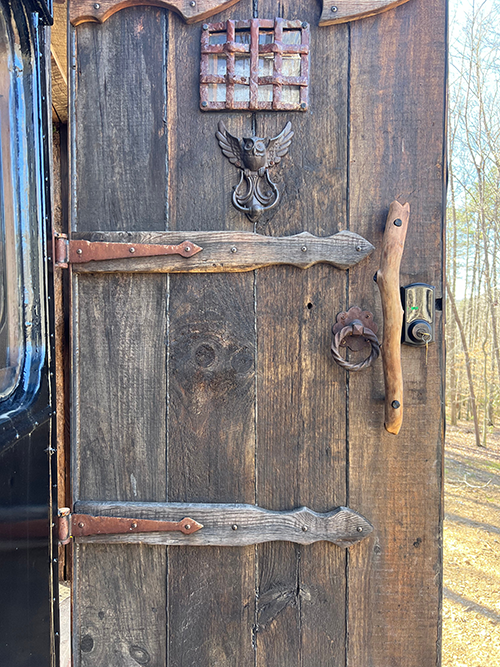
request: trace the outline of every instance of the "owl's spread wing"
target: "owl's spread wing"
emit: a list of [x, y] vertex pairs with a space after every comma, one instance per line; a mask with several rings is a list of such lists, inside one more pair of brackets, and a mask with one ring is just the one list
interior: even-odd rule
[[269, 167], [279, 163], [281, 160], [288, 152], [294, 133], [291, 129], [291, 122], [288, 122], [280, 134], [270, 140], [267, 150], [267, 161]]
[[239, 139], [228, 132], [223, 122], [221, 120], [218, 125], [218, 130], [216, 134], [222, 152], [229, 160], [233, 164], [237, 167], [241, 168], [243, 167], [241, 145]]

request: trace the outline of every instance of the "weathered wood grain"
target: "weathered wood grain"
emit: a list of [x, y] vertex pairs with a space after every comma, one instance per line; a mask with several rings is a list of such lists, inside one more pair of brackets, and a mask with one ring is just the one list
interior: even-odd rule
[[320, 26], [328, 26], [369, 17], [399, 6], [409, 0], [323, 0], [323, 8], [319, 23]]
[[103, 25], [83, 24], [76, 29], [75, 113], [77, 122], [75, 143], [77, 222], [73, 231], [111, 230], [124, 229], [128, 231], [166, 230], [165, 192], [167, 185], [167, 136], [165, 120], [166, 90], [166, 70], [165, 65], [167, 16], [164, 10], [152, 8], [130, 8], [115, 15]]
[[[255, 371], [254, 276], [248, 273], [227, 275], [170, 275], [169, 376], [168, 501], [255, 503]], [[169, 553], [168, 605], [169, 623], [168, 667], [195, 667], [220, 664], [254, 667], [255, 660], [251, 629], [255, 622], [255, 547], [170, 547]], [[199, 109], [199, 64], [200, 30], [186, 25], [176, 16], [172, 16], [168, 28], [168, 81], [169, 173], [168, 196], [169, 229], [173, 231], [248, 231], [248, 221], [235, 210], [231, 203], [231, 185], [234, 179], [234, 167], [221, 155], [215, 135], [218, 121], [227, 115], [222, 113], [204, 114]], [[219, 15], [218, 20], [247, 18], [252, 15], [252, 2], [242, 0], [231, 11]], [[239, 136], [251, 132], [251, 114], [245, 113], [231, 117], [231, 127]]]
[[408, 226], [410, 209], [408, 204], [403, 205], [396, 201], [390, 205], [383, 238], [381, 264], [376, 276], [376, 281], [380, 290], [383, 315], [384, 337], [381, 349], [384, 374], [385, 396], [385, 430], [397, 436], [403, 421], [404, 402], [403, 397], [403, 373], [401, 363], [401, 334], [403, 323], [403, 309], [401, 304], [400, 283], [400, 266], [403, 253]]
[[[166, 301], [168, 297], [167, 276], [73, 276], [73, 500], [83, 498], [164, 501], [166, 497], [165, 463], [166, 421]], [[166, 230], [167, 140], [165, 128], [166, 82], [165, 54], [167, 16], [163, 10], [130, 8], [118, 14], [101, 26], [86, 24], [76, 28], [75, 73], [73, 77], [72, 153], [76, 163], [72, 204], [74, 212], [73, 231], [89, 232], [98, 228], [103, 231]], [[75, 550], [75, 603], [73, 613], [75, 665], [123, 665], [148, 660], [150, 664], [166, 664], [166, 549], [136, 545], [126, 554], [119, 545], [85, 545]], [[82, 630], [91, 625], [94, 649]]]
[[147, 6], [158, 7], [175, 11], [189, 24], [205, 19], [236, 4], [239, 0], [194, 0], [100, 0], [97, 4], [91, 0], [70, 0], [70, 21], [75, 26], [88, 22], [96, 22], [101, 24], [117, 12], [127, 7]]
[[[258, 270], [256, 282], [258, 348], [257, 504], [279, 510], [303, 504], [323, 512], [336, 505], [345, 505], [345, 373], [328, 359], [330, 329], [337, 311], [346, 309], [346, 275], [324, 266], [314, 266], [305, 273], [287, 267]], [[317, 6], [293, 0], [284, 9], [285, 18], [299, 18], [311, 25], [310, 86], [310, 110], [304, 114], [260, 113], [255, 120], [257, 136], [276, 136], [291, 119], [295, 136], [287, 156], [276, 173], [282, 200], [275, 210], [262, 216], [257, 230], [276, 237], [306, 231], [322, 237], [346, 229], [347, 155], [347, 110], [349, 37], [346, 25], [329, 31], [317, 27]], [[258, 547], [258, 576], [259, 592], [256, 641], [258, 665], [317, 667], [336, 667], [345, 663], [345, 552], [325, 541], [306, 547], [284, 543], [270, 543]], [[282, 16], [282, 4], [268, 0], [259, 3], [259, 17]]]
[[[425, 349], [401, 346], [405, 395], [405, 420], [397, 439], [384, 430], [384, 392], [382, 364], [377, 364], [368, 372], [349, 376], [349, 492], [347, 504], [369, 517], [376, 529], [370, 538], [349, 553], [348, 663], [354, 665], [417, 667], [440, 664], [439, 628], [441, 572], [440, 529], [442, 465], [442, 385], [443, 353], [442, 322], [438, 312], [437, 343], [429, 348], [429, 360], [425, 362]], [[372, 277], [379, 267], [384, 228], [390, 203], [396, 198], [411, 205], [411, 216], [401, 268], [401, 285], [419, 281], [435, 285], [437, 298], [442, 294], [443, 213], [446, 35], [446, 3], [442, 0], [412, 0], [396, 10], [351, 24], [351, 53], [350, 218], [357, 221], [355, 231], [370, 239], [377, 248], [362, 270], [349, 272], [349, 303], [373, 311], [376, 321], [382, 322], [380, 295]]]
[[274, 512], [253, 505], [185, 503], [96, 503], [85, 501], [76, 504], [75, 511], [85, 515], [127, 517], [134, 519], [161, 520], [178, 522], [187, 516], [204, 526], [192, 535], [184, 535], [180, 532], [155, 534], [99, 535], [77, 538], [82, 542], [114, 542], [167, 544], [207, 546], [242, 546], [273, 541], [288, 541], [305, 545], [324, 540], [345, 548], [366, 537], [372, 532], [373, 528], [367, 519], [348, 508], [340, 507], [326, 513], [318, 513], [304, 507], [289, 511]]
[[209, 232], [187, 231], [182, 233], [176, 232], [131, 234], [123, 233], [95, 233], [87, 235], [86, 241], [130, 244], [134, 243], [141, 244], [176, 245], [187, 240], [203, 249], [190, 258], [173, 255], [158, 257], [137, 257], [138, 253], [131, 255], [126, 260], [120, 259], [93, 261], [80, 265], [74, 265], [74, 272], [113, 272], [118, 271], [137, 272], [191, 273], [243, 272], [274, 265], [292, 265], [305, 270], [318, 263], [325, 263], [344, 270], [357, 264], [369, 255], [373, 250], [371, 243], [355, 233], [343, 231], [328, 237], [317, 237], [305, 232], [289, 237], [273, 237], [247, 232]]

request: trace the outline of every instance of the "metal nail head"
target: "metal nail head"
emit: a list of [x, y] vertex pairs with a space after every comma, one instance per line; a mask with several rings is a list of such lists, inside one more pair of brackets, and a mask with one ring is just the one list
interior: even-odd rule
[[83, 249], [78, 248], [76, 252], [77, 252], [78, 255], [81, 255], [83, 251], [81, 250]]
[[331, 12], [334, 13], [336, 13], [338, 11], [338, 7], [334, 6], [331, 7]]
[[186, 531], [189, 531], [191, 529], [191, 525], [189, 524], [185, 524], [184, 528], [185, 528]]
[[186, 246], [184, 250], [187, 253], [191, 252], [191, 248], [190, 246]]
[[361, 245], [357, 245], [356, 247], [356, 251], [359, 252], [362, 250], [362, 246]]
[[205, 31], [209, 29], [209, 28], [208, 24], [203, 24], [202, 29]]
[[358, 532], [362, 532], [363, 531], [363, 527], [362, 526], [358, 526], [357, 529]]
[[302, 526], [302, 530], [303, 532], [307, 532], [308, 531], [308, 527], [306, 526]]
[[232, 526], [232, 530], [234, 531], [238, 530], [238, 526], [237, 524], [233, 524]]
[[401, 227], [402, 225], [403, 224], [401, 219], [397, 218], [398, 219], [394, 220], [394, 225], [398, 227]]
[[231, 246], [231, 253], [236, 253], [237, 251], [237, 247], [233, 246], [232, 248]]
[[98, 3], [94, 3], [93, 7], [97, 10], [100, 9], [100, 4]]
[[136, 248], [133, 247], [129, 248], [129, 252], [133, 254], [134, 252], [135, 254], [135, 249]]
[[393, 409], [398, 409], [400, 406], [400, 402], [396, 400], [392, 401], [391, 405]]
[[196, 4], [195, 0], [191, 0], [189, 4], [190, 4], [191, 7], [195, 7], [196, 5]]
[[201, 104], [202, 107], [206, 107], [208, 106], [208, 102], [204, 101]]
[[306, 252], [307, 250], [307, 246], [302, 246], [301, 249], [302, 252]]

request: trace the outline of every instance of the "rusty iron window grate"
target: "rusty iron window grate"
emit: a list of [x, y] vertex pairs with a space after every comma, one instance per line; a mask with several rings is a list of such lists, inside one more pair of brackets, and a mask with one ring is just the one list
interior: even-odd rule
[[204, 24], [201, 37], [200, 106], [202, 110], [267, 110], [306, 111], [308, 106], [309, 60], [309, 25], [299, 20], [286, 20], [277, 18], [273, 20], [257, 19]]

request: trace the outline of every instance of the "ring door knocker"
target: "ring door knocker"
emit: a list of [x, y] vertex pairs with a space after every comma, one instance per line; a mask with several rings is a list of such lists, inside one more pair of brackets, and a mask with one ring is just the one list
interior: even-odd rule
[[[362, 310], [357, 306], [353, 306], [346, 312], [338, 313], [337, 321], [332, 328], [332, 340], [331, 349], [332, 355], [337, 364], [348, 371], [361, 371], [370, 366], [378, 357], [380, 353], [380, 347], [377, 335], [378, 327], [373, 320], [372, 312]], [[346, 347], [353, 351], [361, 351], [367, 344], [371, 344], [371, 351], [368, 357], [359, 362], [352, 362], [342, 356], [340, 352], [340, 347]]]

